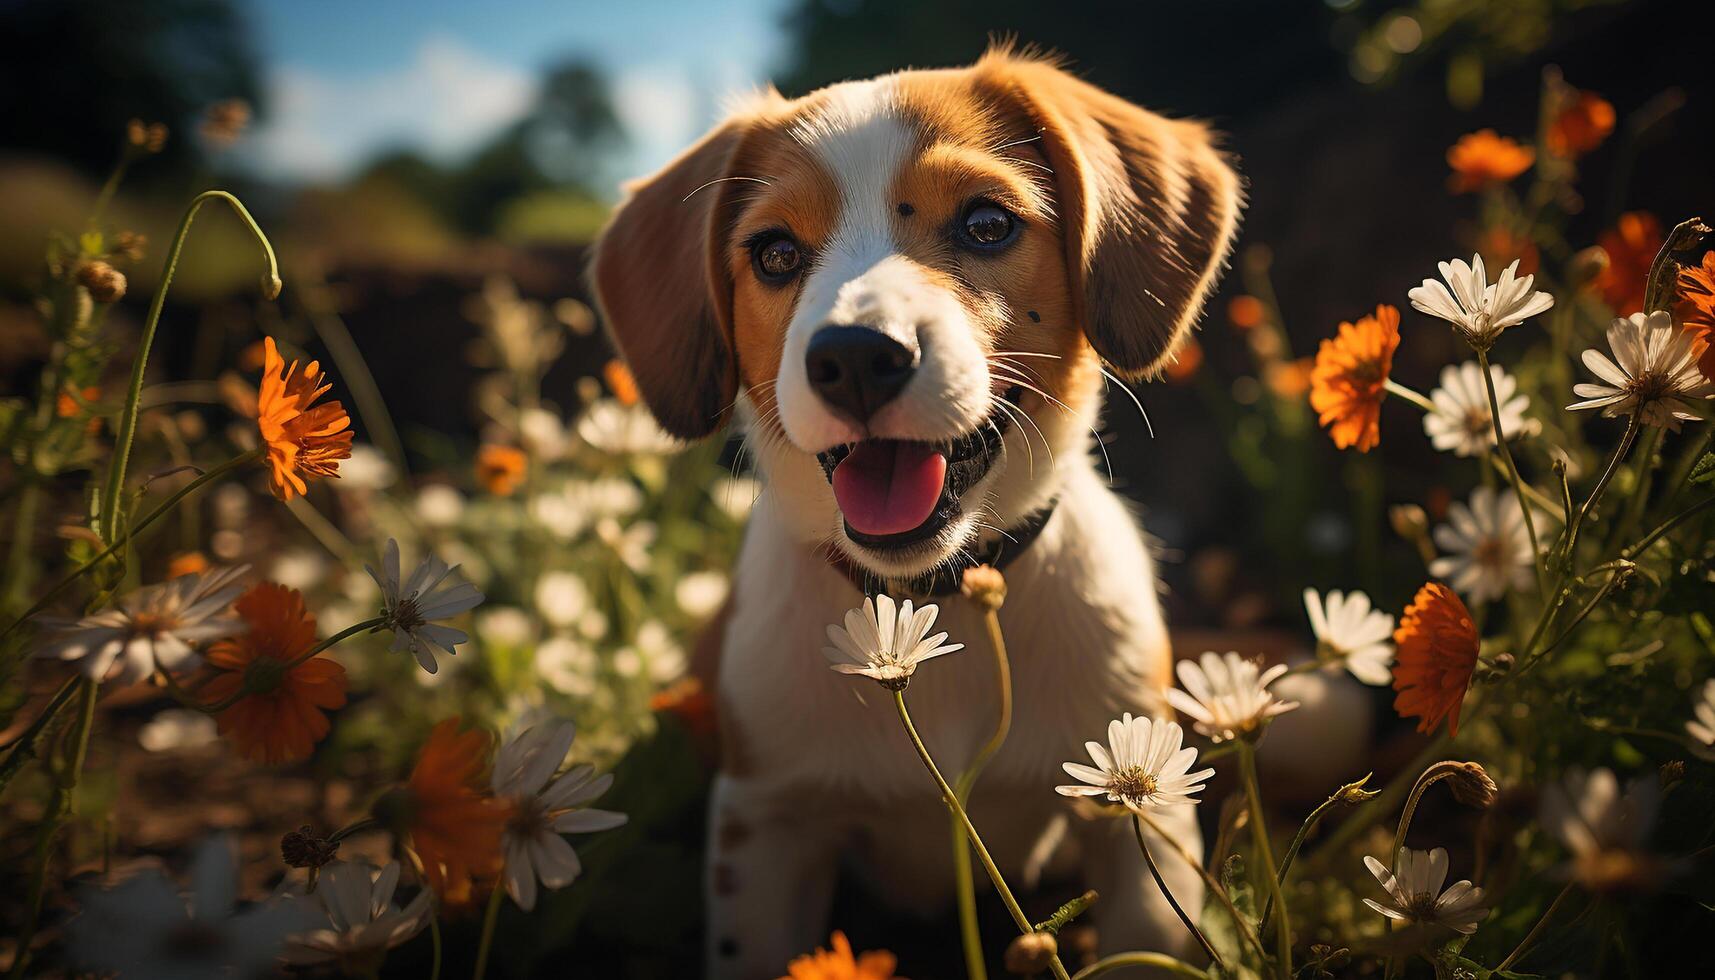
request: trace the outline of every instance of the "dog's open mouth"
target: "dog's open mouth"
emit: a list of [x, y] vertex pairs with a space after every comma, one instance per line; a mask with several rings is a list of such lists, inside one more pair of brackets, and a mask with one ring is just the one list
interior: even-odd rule
[[[881, 550], [901, 548], [932, 538], [961, 515], [960, 497], [989, 472], [1011, 420], [1011, 412], [998, 407], [990, 417], [972, 431], [950, 441], [935, 443], [874, 439], [838, 446], [817, 455], [831, 484], [850, 540], [866, 547]], [[1017, 407], [1023, 390], [1014, 386], [1003, 395], [1006, 401]]]

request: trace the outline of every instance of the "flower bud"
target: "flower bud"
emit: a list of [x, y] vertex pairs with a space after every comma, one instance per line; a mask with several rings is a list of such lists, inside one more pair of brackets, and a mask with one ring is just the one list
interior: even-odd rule
[[961, 592], [975, 604], [987, 611], [997, 611], [1005, 602], [1007, 590], [1005, 579], [1001, 572], [989, 565], [980, 565], [965, 570], [962, 577]]
[[1031, 932], [1014, 938], [1005, 952], [1004, 963], [1009, 972], [1024, 976], [1031, 976], [1045, 971], [1058, 952], [1058, 941], [1051, 932]]
[[79, 283], [87, 289], [92, 299], [97, 303], [108, 304], [116, 302], [126, 294], [127, 278], [106, 261], [94, 260], [79, 265], [76, 276]]
[[248, 103], [241, 99], [227, 99], [209, 106], [205, 112], [200, 128], [203, 138], [216, 148], [229, 146], [241, 137], [251, 118], [251, 109]]
[[161, 152], [168, 137], [168, 129], [163, 123], [146, 124], [140, 119], [131, 119], [127, 126], [127, 141], [130, 146], [150, 154]]
[[111, 255], [116, 259], [128, 262], [135, 262], [140, 260], [144, 257], [147, 243], [147, 236], [138, 232], [128, 231], [120, 231], [114, 237], [111, 247]]
[[306, 824], [297, 830], [286, 833], [281, 839], [280, 847], [283, 860], [289, 867], [317, 869], [331, 862], [337, 855], [339, 844], [314, 833], [310, 825]]
[[1583, 286], [1596, 280], [1610, 266], [1610, 258], [1606, 250], [1599, 246], [1591, 246], [1576, 253], [1570, 261], [1568, 271], [1570, 283], [1573, 287]]
[[1336, 791], [1333, 798], [1346, 805], [1358, 805], [1380, 795], [1377, 791], [1370, 791], [1364, 788], [1374, 773], [1371, 773], [1354, 782], [1345, 785]]
[[1498, 787], [1482, 766], [1475, 762], [1458, 762], [1447, 779], [1447, 785], [1454, 798], [1464, 805], [1479, 809], [1486, 809], [1495, 803], [1498, 793]]
[[1421, 506], [1414, 504], [1403, 504], [1391, 507], [1388, 512], [1391, 525], [1396, 534], [1403, 539], [1414, 542], [1427, 533], [1429, 525], [1428, 515]]

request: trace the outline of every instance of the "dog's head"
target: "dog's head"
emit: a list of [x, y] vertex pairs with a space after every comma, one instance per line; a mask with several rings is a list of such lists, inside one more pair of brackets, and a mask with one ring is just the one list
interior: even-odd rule
[[889, 578], [920, 575], [1046, 503], [1058, 487], [1057, 466], [1082, 465], [1101, 398], [1101, 362], [1127, 380], [1157, 372], [1190, 329], [1228, 251], [1240, 204], [1239, 179], [1200, 123], [1165, 119], [1092, 87], [1047, 62], [1000, 51], [963, 70], [914, 71], [833, 86], [790, 102], [771, 91], [738, 112], [657, 175], [634, 184], [600, 238], [592, 269], [598, 300], [646, 402], [665, 428], [686, 439], [707, 436], [737, 407], [749, 416], [751, 444], [790, 525], [808, 539], [830, 541], [858, 565]]

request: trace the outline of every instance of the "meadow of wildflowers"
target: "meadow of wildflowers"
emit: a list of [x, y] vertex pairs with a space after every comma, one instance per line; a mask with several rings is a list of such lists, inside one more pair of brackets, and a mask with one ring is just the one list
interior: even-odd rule
[[[618, 361], [568, 393], [544, 391], [544, 375], [594, 315], [575, 299], [546, 307], [494, 277], [467, 304], [479, 330], [481, 446], [430, 471], [414, 471], [361, 358], [310, 359], [304, 329], [262, 330], [194, 413], [149, 368], [179, 252], [208, 207], [232, 210], [250, 232], [262, 306], [292, 286], [265, 232], [231, 193], [201, 193], [169, 236], [114, 227], [106, 210], [115, 188], [171, 135], [138, 121], [85, 227], [47, 242], [37, 306], [49, 357], [33, 390], [0, 400], [8, 530], [0, 637], [0, 788], [12, 801], [4, 832], [24, 890], [6, 901], [11, 976], [257, 977], [288, 970], [328, 975], [525, 975], [548, 944], [507, 938], [633, 927], [635, 944], [682, 942], [696, 915], [673, 927], [651, 922], [658, 895], [695, 881], [698, 856], [674, 821], [696, 808], [717, 739], [714, 700], [689, 670], [696, 638], [727, 600], [729, 562], [759, 488], [712, 445], [683, 446], [656, 426]], [[989, 658], [1010, 706], [1001, 573], [974, 569], [957, 598], [987, 612], [983, 636], [936, 632], [937, 606], [882, 593], [829, 626], [824, 650], [778, 650], [779, 657], [822, 657], [907, 732], [959, 835], [960, 945], [969, 971], [1087, 977], [1135, 965], [1183, 977], [1662, 975], [1660, 965], [1692, 954], [1715, 894], [1715, 520], [1715, 238], [1702, 222], [1630, 213], [1595, 243], [1566, 240], [1582, 157], [1612, 134], [1612, 106], [1549, 75], [1539, 132], [1528, 141], [1481, 129], [1448, 149], [1449, 193], [1481, 197], [1481, 234], [1399, 296], [1352, 292], [1352, 320], [1331, 325], [1314, 356], [1293, 355], [1263, 260], [1241, 262], [1245, 292], [1227, 307], [1266, 391], [1246, 412], [1277, 458], [1323, 440], [1356, 455], [1393, 440], [1422, 440], [1441, 455], [1441, 482], [1472, 487], [1455, 499], [1429, 500], [1430, 480], [1395, 490], [1391, 525], [1423, 560], [1418, 586], [1395, 595], [1355, 574], [1304, 591], [1300, 660], [1264, 664], [1254, 650], [1184, 650], [1160, 716], [1117, 718], [1065, 766], [1060, 792], [1081, 818], [1128, 820], [1151, 870], [1189, 860], [1208, 887], [1200, 907], [1169, 899], [1199, 953], [1193, 963], [1145, 949], [1096, 961], [1066, 939], [1098, 894], [1079, 896], [1043, 920], [1029, 916], [963, 807], [987, 760], [1009, 736], [1007, 711], [968, 770], [944, 773], [916, 733], [909, 682], [944, 656]], [[222, 816], [195, 831], [196, 846], [151, 865], [119, 784], [137, 743], [196, 775], [214, 751], [226, 767], [338, 774], [345, 795], [306, 798], [264, 854], [243, 851]], [[1412, 758], [1379, 761], [1297, 813], [1270, 799], [1265, 745], [1275, 720], [1302, 709], [1288, 678], [1343, 674], [1377, 689], [1425, 736]], [[911, 964], [833, 933], [826, 948], [779, 967], [792, 978], [888, 978]], [[1206, 860], [1145, 844], [1163, 808], [1203, 802], [1215, 829]], [[116, 336], [104, 319], [141, 262], [164, 266], [137, 338]], [[1396, 376], [1396, 353], [1450, 330], [1462, 354], [1423, 379]], [[1011, 920], [1004, 960], [994, 958], [972, 895], [986, 879]], [[211, 109], [210, 133], [244, 126], [241, 106]], [[1186, 378], [1214, 371], [1193, 352], [1174, 369]]]

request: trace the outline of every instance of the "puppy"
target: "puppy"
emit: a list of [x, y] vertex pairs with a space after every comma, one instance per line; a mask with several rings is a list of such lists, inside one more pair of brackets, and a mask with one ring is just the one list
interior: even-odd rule
[[[768, 90], [655, 175], [633, 184], [596, 245], [592, 281], [609, 330], [660, 425], [686, 440], [705, 437], [736, 416], [766, 485], [742, 545], [717, 675], [724, 758], [710, 804], [707, 871], [709, 976], [766, 978], [826, 936], [828, 903], [842, 860], [891, 902], [930, 912], [951, 900], [949, 818], [881, 691], [827, 669], [824, 630], [874, 590], [941, 603], [939, 628], [974, 648], [925, 667], [908, 689], [915, 722], [944, 772], [961, 771], [995, 725], [998, 688], [979, 613], [956, 593], [961, 570], [979, 561], [1004, 567], [1010, 594], [1002, 613], [1017, 700], [1009, 741], [987, 767], [971, 805], [972, 817], [1012, 881], [1052, 853], [1102, 895], [1094, 915], [1104, 949], [1188, 950], [1187, 936], [1147, 873], [1127, 820], [1068, 820], [1060, 762], [1079, 759], [1121, 711], [1159, 712], [1171, 659], [1149, 551], [1128, 507], [1097, 476], [1089, 447], [1104, 395], [1103, 365], [1121, 379], [1150, 377], [1175, 353], [1225, 263], [1241, 205], [1240, 180], [1201, 123], [1166, 119], [1099, 90], [1042, 59], [994, 49], [968, 69], [908, 71], [786, 99]], [[1162, 867], [1182, 904], [1199, 909], [1202, 887], [1194, 870], [1167, 856]], [[1202, 853], [1192, 807], [1161, 814], [1183, 847]]]

